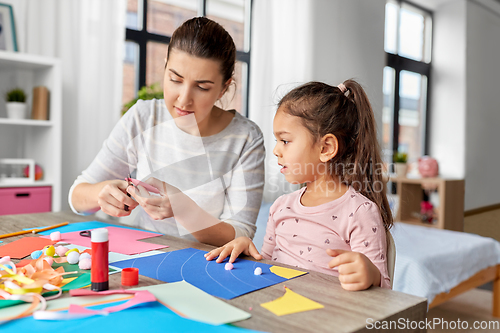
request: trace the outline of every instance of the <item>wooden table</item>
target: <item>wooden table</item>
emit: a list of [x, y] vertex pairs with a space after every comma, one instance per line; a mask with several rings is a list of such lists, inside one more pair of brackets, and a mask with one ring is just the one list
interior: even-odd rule
[[[270, 332], [373, 332], [378, 330], [366, 328], [368, 318], [378, 321], [380, 326], [384, 321], [393, 321], [397, 323], [404, 321], [425, 322], [427, 311], [427, 303], [426, 299], [390, 290], [374, 287], [364, 291], [354, 292], [346, 291], [341, 288], [338, 278], [309, 270], [309, 274], [241, 296], [226, 302], [250, 313], [252, 317], [234, 324], [246, 328]], [[69, 212], [59, 212], [57, 213], [48, 213], [0, 216], [0, 234], [10, 233], [25, 228], [52, 225], [63, 222], [78, 222], [95, 220], [94, 216], [79, 216]], [[321, 309], [278, 317], [259, 305], [284, 295], [284, 284], [292, 290], [323, 305]], [[211, 250], [212, 246], [168, 236], [151, 238], [151, 243], [170, 245], [164, 251], [171, 251], [190, 247], [203, 250]], [[110, 275], [110, 289], [120, 289], [120, 274]], [[158, 284], [158, 280], [146, 277], [140, 275], [139, 286], [144, 286]], [[4, 238], [4, 244], [23, 236]], [[407, 332], [424, 332], [427, 330], [416, 328]], [[277, 262], [263, 261], [276, 266]], [[36, 235], [27, 235], [27, 237], [36, 237]], [[70, 297], [66, 293], [62, 297]]]

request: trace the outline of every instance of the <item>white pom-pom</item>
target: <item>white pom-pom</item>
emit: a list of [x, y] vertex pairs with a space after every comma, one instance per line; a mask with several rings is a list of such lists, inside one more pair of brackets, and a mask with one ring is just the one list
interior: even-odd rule
[[257, 267], [256, 269], [255, 267], [254, 274], [255, 275], [260, 275], [262, 274], [262, 270], [261, 267]]
[[79, 259], [80, 261], [87, 258], [90, 259], [91, 259], [91, 255], [89, 253], [85, 252], [81, 254]]
[[60, 241], [61, 239], [61, 233], [59, 231], [55, 231], [55, 232], [50, 233], [50, 239], [53, 241]]
[[67, 255], [67, 260], [69, 264], [77, 264], [79, 261], [80, 254], [74, 250]]
[[225, 270], [232, 270], [234, 266], [233, 265], [232, 263], [226, 263], [225, 266]]

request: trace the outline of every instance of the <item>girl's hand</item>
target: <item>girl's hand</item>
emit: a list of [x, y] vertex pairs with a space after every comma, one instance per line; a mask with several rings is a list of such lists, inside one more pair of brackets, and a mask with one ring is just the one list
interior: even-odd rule
[[329, 256], [335, 257], [327, 264], [331, 268], [338, 267], [339, 276], [338, 277], [342, 287], [346, 290], [356, 291], [357, 290], [364, 290], [373, 285], [378, 286], [380, 285], [380, 273], [377, 267], [363, 254], [358, 252], [354, 252], [336, 249], [337, 250], [330, 249], [325, 250]]
[[151, 193], [147, 191], [142, 185], [130, 186], [127, 188], [127, 192], [134, 197], [152, 219], [156, 220], [160, 220], [174, 216], [170, 201], [167, 192], [167, 188], [174, 188], [171, 186], [155, 178], [150, 178], [144, 183], [151, 185], [159, 190], [161, 194]]
[[233, 263], [241, 253], [250, 256], [260, 261], [262, 258], [251, 239], [247, 237], [239, 237], [223, 246], [213, 250], [206, 254], [205, 253], [205, 258], [209, 261], [213, 259], [218, 256], [216, 263], [221, 263], [229, 254], [230, 256], [229, 263]]
[[[101, 210], [105, 213], [111, 216], [119, 217], [126, 216], [130, 215], [131, 211], [138, 206], [137, 202], [127, 195], [127, 189], [128, 183], [123, 180], [112, 180], [104, 182], [104, 183], [102, 188], [98, 194], [97, 199], [98, 204]], [[125, 210], [125, 204], [128, 207]]]

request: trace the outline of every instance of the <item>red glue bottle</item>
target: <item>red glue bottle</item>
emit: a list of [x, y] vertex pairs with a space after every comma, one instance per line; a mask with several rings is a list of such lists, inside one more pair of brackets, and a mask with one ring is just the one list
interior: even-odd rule
[[109, 241], [108, 230], [104, 228], [99, 228], [91, 231], [91, 246], [92, 250], [91, 269], [91, 291], [104, 291], [109, 289], [109, 262], [108, 258], [109, 254]]

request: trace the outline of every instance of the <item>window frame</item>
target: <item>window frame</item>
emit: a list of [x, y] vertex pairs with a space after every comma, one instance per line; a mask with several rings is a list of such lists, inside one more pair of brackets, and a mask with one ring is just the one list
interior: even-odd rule
[[[431, 112], [430, 108], [431, 92], [431, 74], [432, 54], [431, 59], [427, 64], [423, 55], [423, 61], [418, 61], [385, 51], [386, 55], [386, 67], [394, 68], [394, 89], [393, 112], [391, 122], [391, 131], [389, 147], [393, 155], [398, 153], [400, 128], [399, 122], [400, 100], [400, 75], [401, 71], [408, 71], [427, 76], [426, 89], [426, 102], [424, 115], [422, 115], [424, 120], [422, 126], [424, 126], [422, 133], [422, 141], [421, 143], [423, 156], [429, 154], [429, 135], [428, 130], [430, 127], [430, 116]], [[401, 11], [403, 3], [412, 7], [429, 15], [432, 23], [433, 21], [433, 13], [429, 10], [406, 0], [395, 0]], [[399, 41], [400, 27], [400, 21], [398, 16], [397, 36], [396, 37]], [[432, 44], [434, 29], [431, 30], [431, 54], [433, 50]]]
[[[147, 31], [148, 0], [137, 0], [138, 6], [142, 11], [142, 26], [140, 30], [131, 29], [127, 27], [126, 32], [125, 41], [133, 42], [137, 44], [139, 49], [138, 54], [139, 58], [138, 65], [138, 71], [136, 78], [137, 90], [146, 86], [146, 72], [147, 42], [156, 42], [166, 44], [170, 44], [171, 36], [152, 33]], [[248, 117], [249, 99], [250, 75], [251, 30], [252, 8], [252, 0], [245, 0], [245, 47], [247, 51], [236, 50], [236, 60], [245, 63], [247, 68], [247, 74], [242, 76], [246, 82], [242, 82], [244, 88], [242, 95], [242, 104], [243, 110], [240, 110], [241, 114]], [[206, 9], [208, 0], [198, 0], [198, 16], [206, 17], [207, 13]]]

